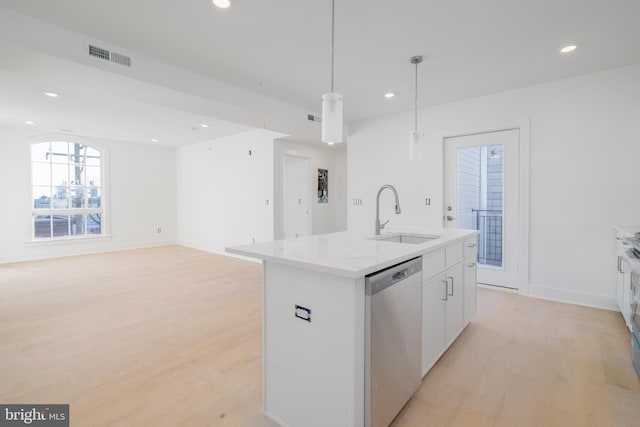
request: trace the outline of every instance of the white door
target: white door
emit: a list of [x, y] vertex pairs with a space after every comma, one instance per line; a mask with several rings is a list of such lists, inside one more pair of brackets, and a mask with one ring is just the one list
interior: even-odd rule
[[309, 195], [309, 181], [310, 175], [308, 158], [285, 155], [283, 157], [283, 195], [283, 215], [285, 239], [297, 238], [310, 234], [309, 208], [310, 204]]
[[518, 271], [519, 141], [519, 129], [508, 130], [445, 138], [445, 174], [444, 223], [447, 228], [475, 229], [480, 231], [478, 241], [478, 283], [510, 288], [518, 289]]

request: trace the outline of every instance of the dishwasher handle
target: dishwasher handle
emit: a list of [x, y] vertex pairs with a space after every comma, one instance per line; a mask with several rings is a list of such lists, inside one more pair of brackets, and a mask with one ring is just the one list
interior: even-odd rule
[[376, 294], [395, 284], [400, 282], [422, 272], [422, 265], [421, 256], [399, 264], [398, 264], [372, 274], [365, 276], [365, 293], [368, 297]]
[[393, 274], [392, 279], [394, 283], [404, 279], [405, 278], [409, 276], [409, 269], [405, 269]]

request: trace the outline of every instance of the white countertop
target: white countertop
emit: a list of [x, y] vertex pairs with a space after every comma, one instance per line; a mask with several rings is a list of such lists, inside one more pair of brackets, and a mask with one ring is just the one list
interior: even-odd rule
[[373, 240], [373, 233], [351, 232], [347, 231], [287, 240], [281, 240], [226, 248], [227, 252], [268, 261], [351, 278], [361, 277], [447, 245], [457, 240], [465, 239], [478, 233], [474, 230], [467, 230], [415, 227], [403, 227], [399, 229], [385, 229], [382, 234], [395, 234], [399, 232], [442, 236], [440, 238], [419, 244], [398, 243]]
[[616, 229], [621, 232], [624, 236], [625, 237], [632, 237], [634, 236], [636, 232], [640, 232], [640, 225], [616, 225], [615, 228]]

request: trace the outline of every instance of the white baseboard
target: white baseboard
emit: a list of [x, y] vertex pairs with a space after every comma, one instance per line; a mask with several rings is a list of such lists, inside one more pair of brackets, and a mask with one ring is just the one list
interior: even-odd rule
[[552, 288], [530, 284], [528, 296], [538, 298], [597, 308], [615, 311], [619, 311], [614, 296], [610, 296], [587, 293], [571, 290]]
[[173, 245], [177, 243], [174, 240], [129, 242], [121, 244], [113, 244], [112, 242], [96, 241], [94, 242], [78, 240], [68, 242], [64, 241], [62, 246], [55, 246], [41, 247], [36, 250], [31, 248], [9, 256], [0, 257], [0, 264], [13, 263], [74, 256], [138, 249]]

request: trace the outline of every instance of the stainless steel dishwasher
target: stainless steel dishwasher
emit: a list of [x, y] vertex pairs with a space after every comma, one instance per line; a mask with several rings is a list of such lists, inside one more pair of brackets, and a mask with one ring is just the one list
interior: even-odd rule
[[367, 276], [365, 280], [365, 314], [366, 318], [365, 329], [365, 427], [385, 427], [390, 424], [421, 383], [421, 339], [422, 317], [422, 263], [419, 257]]

